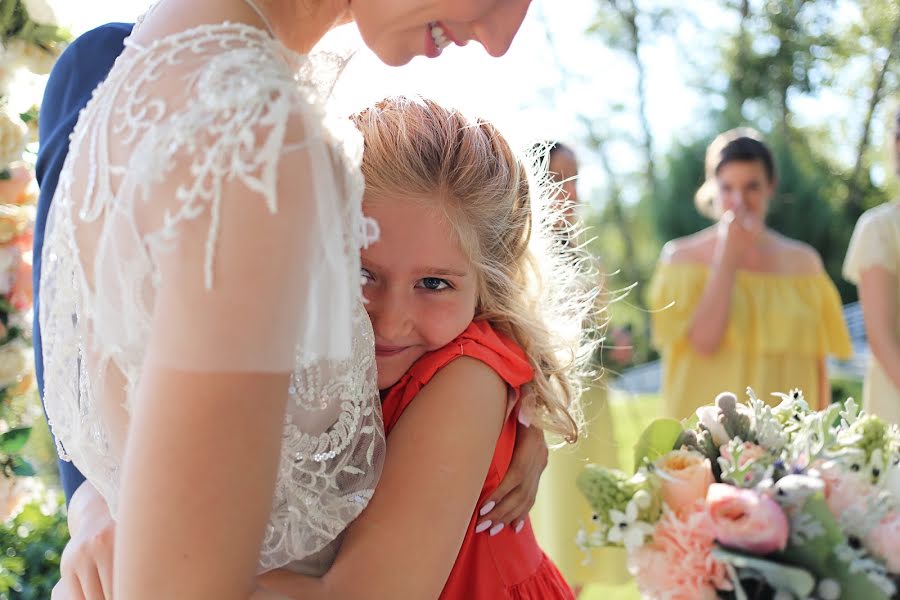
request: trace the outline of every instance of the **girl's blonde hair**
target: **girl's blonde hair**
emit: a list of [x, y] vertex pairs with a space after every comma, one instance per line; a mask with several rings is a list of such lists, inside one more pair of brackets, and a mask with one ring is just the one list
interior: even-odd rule
[[396, 97], [383, 100], [353, 117], [366, 142], [362, 164], [367, 196], [383, 198], [398, 195], [438, 199], [465, 252], [476, 268], [478, 297], [475, 320], [485, 320], [517, 342], [528, 356], [536, 376], [523, 395], [521, 408], [525, 419], [574, 443], [582, 420], [578, 401], [595, 342], [582, 334], [582, 325], [588, 322], [596, 291], [583, 286], [584, 252], [560, 242], [560, 208], [550, 201], [554, 191], [547, 178], [536, 180], [537, 168], [518, 156], [491, 122], [467, 117], [427, 99]]

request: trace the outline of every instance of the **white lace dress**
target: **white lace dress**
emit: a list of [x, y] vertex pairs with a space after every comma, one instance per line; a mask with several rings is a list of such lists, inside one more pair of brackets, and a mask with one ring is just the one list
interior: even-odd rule
[[336, 63], [293, 54], [262, 30], [242, 24], [207, 25], [157, 40], [147, 48], [131, 42], [80, 117], [49, 216], [43, 256], [40, 321], [44, 343], [46, 409], [61, 457], [72, 460], [107, 500], [115, 517], [121, 464], [132, 408], [140, 399], [137, 393], [143, 368], [157, 366], [195, 372], [292, 372], [274, 502], [259, 563], [260, 572], [283, 566], [320, 575], [332, 562], [339, 535], [370, 500], [383, 461], [384, 440], [375, 375], [373, 334], [361, 302], [358, 250], [377, 233], [361, 213], [362, 179], [359, 169], [363, 142], [349, 121], [329, 117], [324, 102]]

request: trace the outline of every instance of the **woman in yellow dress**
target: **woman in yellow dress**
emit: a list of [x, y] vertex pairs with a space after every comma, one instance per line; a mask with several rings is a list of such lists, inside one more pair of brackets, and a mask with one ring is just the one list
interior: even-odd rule
[[[628, 579], [623, 552], [612, 548], [592, 552], [590, 564], [584, 564], [587, 554], [578, 548], [575, 541], [579, 529], [591, 525], [592, 510], [575, 486], [575, 480], [586, 464], [593, 463], [611, 467], [617, 467], [617, 452], [605, 382], [594, 382], [584, 393], [582, 398], [585, 426], [576, 444], [563, 446], [550, 452], [548, 465], [542, 477], [535, 504], [530, 514], [533, 528], [541, 546], [558, 567], [577, 594], [586, 585], [599, 582], [612, 583]], [[559, 186], [559, 201], [566, 204], [566, 218], [571, 226], [574, 222], [574, 210], [578, 203], [576, 181], [578, 165], [575, 153], [567, 146], [555, 141], [547, 146], [549, 175]]]
[[[857, 284], [864, 317], [867, 336], [872, 355], [870, 359], [864, 383], [864, 409], [893, 423], [900, 424], [900, 272], [900, 200], [875, 207], [863, 214], [856, 225], [845, 260], [843, 271], [846, 279]], [[900, 176], [900, 109], [898, 109], [892, 131], [895, 172]]]
[[818, 252], [806, 244], [781, 235], [765, 226], [765, 218], [777, 182], [772, 154], [754, 130], [742, 128], [719, 135], [706, 151], [706, 182], [697, 194], [697, 201], [717, 223], [697, 233], [666, 243], [649, 288], [654, 344], [661, 350], [663, 366], [662, 400], [665, 416], [681, 419], [692, 415], [697, 407], [712, 402], [718, 393], [729, 390], [741, 396], [749, 386], [763, 399], [778, 402], [771, 394], [800, 388], [811, 407], [823, 407], [831, 398], [825, 363], [826, 354], [846, 358], [853, 354], [837, 290], [823, 268]]

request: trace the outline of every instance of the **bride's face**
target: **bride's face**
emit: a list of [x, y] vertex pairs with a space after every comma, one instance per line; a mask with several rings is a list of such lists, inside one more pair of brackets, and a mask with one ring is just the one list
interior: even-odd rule
[[502, 56], [507, 51], [525, 16], [531, 0], [350, 0], [350, 11], [367, 46], [385, 63], [392, 66], [400, 66], [420, 55], [433, 58], [439, 56], [444, 48], [452, 44], [464, 45], [470, 41], [480, 43], [491, 56]]

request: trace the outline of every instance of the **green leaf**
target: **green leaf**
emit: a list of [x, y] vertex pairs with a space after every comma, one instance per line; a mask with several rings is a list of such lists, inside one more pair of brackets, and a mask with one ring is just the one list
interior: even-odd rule
[[635, 472], [644, 463], [645, 459], [652, 462], [674, 449], [675, 444], [683, 430], [681, 423], [673, 419], [655, 419], [643, 432], [634, 448]]
[[22, 457], [17, 456], [12, 458], [10, 463], [13, 474], [20, 477], [30, 477], [36, 475], [36, 471], [32, 465]]
[[758, 573], [772, 588], [789, 592], [796, 597], [805, 598], [811, 595], [815, 587], [815, 578], [805, 569], [784, 564], [780, 564], [763, 558], [725, 549], [721, 547], [717, 547], [712, 550], [712, 555], [715, 559], [732, 565], [737, 569], [746, 569]]
[[28, 440], [31, 432], [31, 427], [24, 427], [10, 430], [0, 435], [0, 452], [7, 454], [12, 454], [20, 451]]

